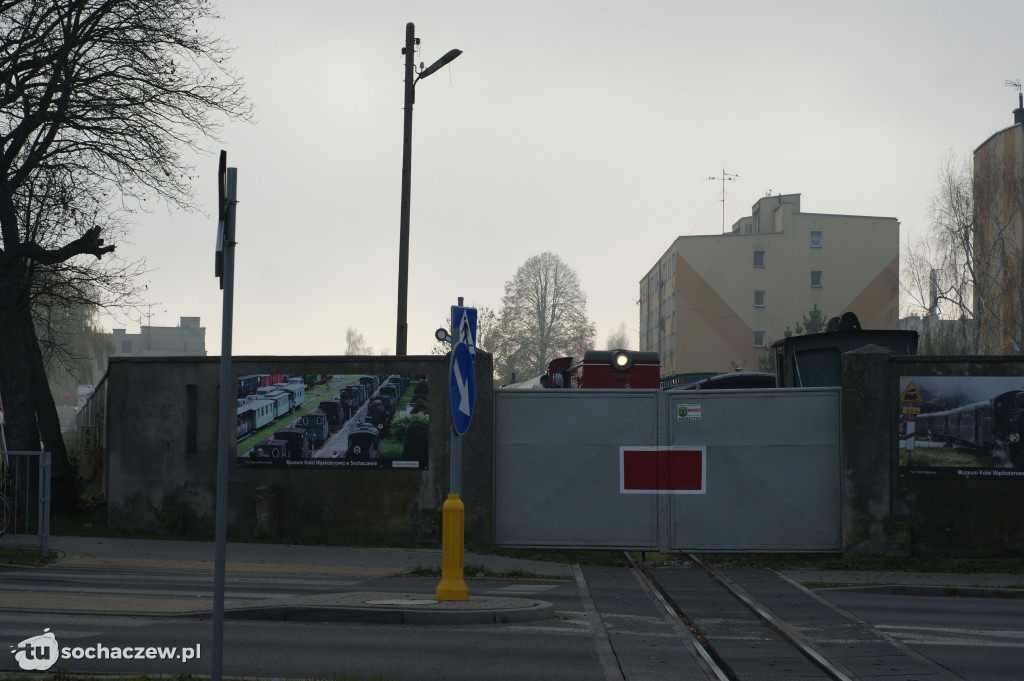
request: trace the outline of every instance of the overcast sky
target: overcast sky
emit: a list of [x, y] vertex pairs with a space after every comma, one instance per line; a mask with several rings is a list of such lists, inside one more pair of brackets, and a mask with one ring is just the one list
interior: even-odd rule
[[[801, 193], [803, 211], [898, 217], [902, 242], [925, 233], [938, 170], [951, 152], [965, 158], [991, 134], [1010, 125], [1018, 94], [1003, 81], [1024, 77], [1021, 0], [966, 2], [747, 2], [484, 0], [416, 2], [368, 0], [214, 0], [223, 17], [215, 29], [235, 47], [234, 63], [255, 106], [255, 124], [229, 124], [208, 157], [196, 159], [196, 213], [169, 213], [165, 206], [142, 218], [119, 254], [148, 260], [149, 324], [175, 327], [180, 316], [199, 316], [207, 329], [207, 354], [220, 354], [222, 299], [213, 271], [217, 150], [225, 148], [239, 178], [233, 354], [342, 354], [348, 326], [359, 330], [376, 352], [395, 351], [405, 26], [411, 20], [421, 41], [417, 62], [431, 63], [453, 47], [465, 51], [456, 62], [417, 84], [413, 139], [408, 352], [426, 355], [457, 296], [478, 307], [499, 308], [504, 284], [527, 258], [548, 250], [560, 255], [580, 276], [601, 349], [610, 331], [624, 323], [637, 347], [639, 281], [678, 236], [722, 232], [722, 183], [706, 178], [739, 175], [724, 188], [727, 229], [767, 193]], [[136, 333], [145, 317], [103, 321]]]

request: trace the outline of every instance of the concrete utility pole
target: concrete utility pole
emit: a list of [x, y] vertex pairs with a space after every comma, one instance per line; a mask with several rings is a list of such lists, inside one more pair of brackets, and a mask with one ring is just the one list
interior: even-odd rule
[[396, 341], [396, 356], [403, 356], [407, 354], [408, 328], [407, 324], [409, 237], [411, 187], [411, 159], [412, 115], [416, 82], [430, 75], [449, 63], [461, 54], [461, 50], [455, 49], [451, 50], [417, 76], [414, 68], [415, 47], [420, 41], [415, 36], [414, 24], [410, 22], [406, 28], [406, 39], [403, 51], [405, 58], [405, 84], [403, 150], [401, 211], [399, 258], [397, 330]]

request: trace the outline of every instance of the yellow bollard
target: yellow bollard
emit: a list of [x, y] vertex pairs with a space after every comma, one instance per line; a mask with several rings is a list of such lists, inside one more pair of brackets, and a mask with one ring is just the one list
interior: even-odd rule
[[468, 588], [464, 580], [464, 505], [457, 494], [449, 494], [442, 508], [442, 576], [435, 593], [436, 601], [461, 601], [468, 600]]

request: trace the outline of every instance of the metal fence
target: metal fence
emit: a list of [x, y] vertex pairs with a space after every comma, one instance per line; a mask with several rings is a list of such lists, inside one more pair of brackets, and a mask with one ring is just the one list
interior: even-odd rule
[[50, 506], [51, 461], [49, 452], [0, 451], [0, 548], [40, 548], [44, 555], [48, 555]]

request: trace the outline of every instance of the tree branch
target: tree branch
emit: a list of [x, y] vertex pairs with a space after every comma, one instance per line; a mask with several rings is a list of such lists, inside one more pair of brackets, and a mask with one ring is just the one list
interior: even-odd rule
[[100, 235], [100, 227], [94, 226], [88, 230], [77, 239], [55, 249], [47, 249], [33, 242], [17, 244], [13, 247], [8, 247], [6, 252], [8, 257], [25, 258], [40, 264], [51, 265], [62, 263], [79, 255], [91, 255], [99, 259], [104, 255], [115, 251], [115, 245], [106, 246]]

